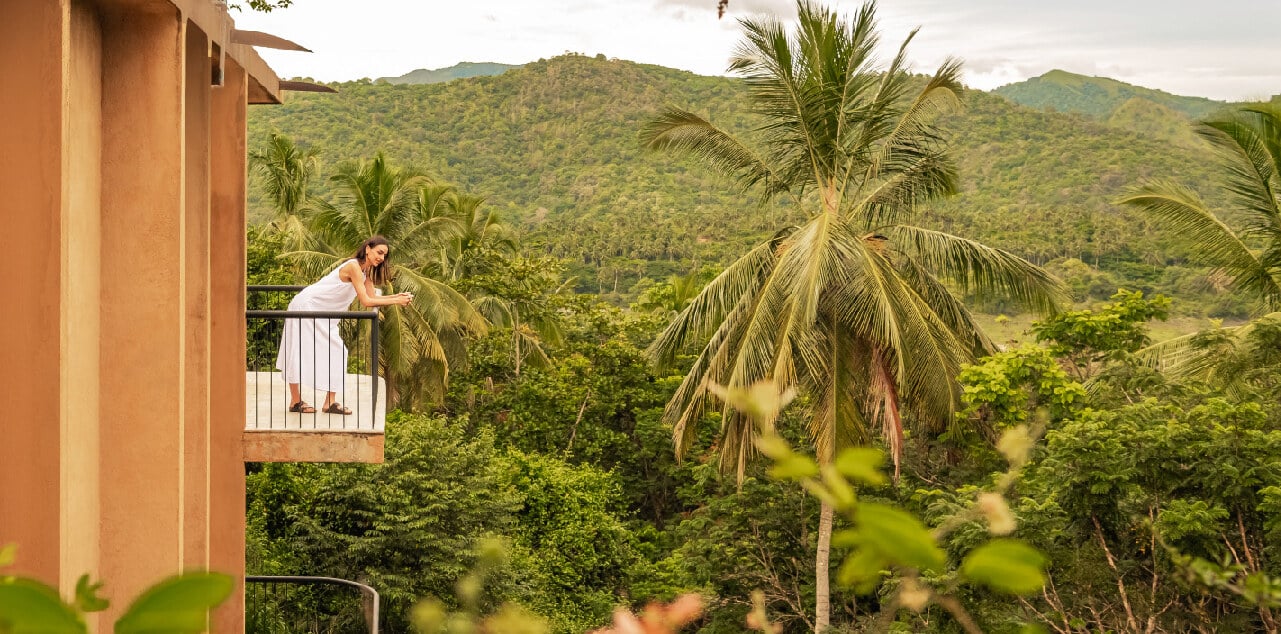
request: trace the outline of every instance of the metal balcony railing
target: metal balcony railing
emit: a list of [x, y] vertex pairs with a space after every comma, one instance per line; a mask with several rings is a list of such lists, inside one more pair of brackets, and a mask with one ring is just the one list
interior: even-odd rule
[[[269, 308], [246, 310], [247, 350], [247, 395], [246, 430], [381, 430], [383, 414], [380, 391], [385, 397], [379, 363], [379, 322], [377, 310], [361, 311], [292, 311]], [[289, 412], [292, 399], [284, 374], [277, 369], [286, 321], [295, 323], [300, 335], [291, 344], [289, 363], [298, 375], [302, 399], [317, 411], [307, 413]], [[270, 294], [265, 302], [251, 297], [250, 306], [287, 306], [289, 294], [302, 290], [305, 286], [248, 285], [247, 292]], [[352, 411], [350, 415], [324, 413], [322, 409], [328, 390], [336, 393], [335, 400]], [[347, 355], [328, 343], [327, 334], [334, 325], [338, 328]]]
[[327, 577], [299, 576], [246, 576], [245, 599], [245, 631], [249, 634], [377, 634], [379, 630], [379, 595], [372, 587], [352, 581]]

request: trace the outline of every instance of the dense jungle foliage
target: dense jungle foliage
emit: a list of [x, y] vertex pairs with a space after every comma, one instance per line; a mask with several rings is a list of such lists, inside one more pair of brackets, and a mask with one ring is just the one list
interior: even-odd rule
[[[502, 537], [507, 554], [485, 588], [484, 609], [509, 600], [547, 618], [554, 632], [582, 632], [608, 623], [613, 608], [699, 592], [708, 604], [697, 631], [742, 632], [755, 590], [762, 592], [769, 615], [788, 633], [812, 630], [814, 531], [819, 504], [797, 485], [768, 476], [767, 463], [753, 463], [740, 487], [718, 467], [715, 422], [705, 426], [685, 460], [677, 460], [661, 413], [682, 375], [651, 370], [643, 351], [669, 314], [662, 307], [621, 310], [584, 295], [564, 303], [565, 341], [550, 367], [515, 374], [506, 332], [494, 331], [470, 347], [468, 368], [453, 375], [447, 400], [438, 411], [390, 416], [385, 465], [263, 465], [249, 475], [249, 571], [256, 574], [310, 574], [362, 580], [383, 593], [386, 632], [409, 631], [410, 609], [420, 597], [434, 596], [456, 606], [454, 584], [478, 563], [483, 537]], [[980, 589], [964, 589], [960, 597], [987, 631], [1015, 631], [1020, 623], [1041, 623], [1048, 631], [1253, 631], [1273, 622], [1265, 601], [1279, 599], [1277, 544], [1281, 543], [1281, 393], [1275, 352], [1260, 357], [1246, 392], [1237, 396], [1218, 385], [1174, 383], [1133, 357], [1149, 319], [1163, 316], [1170, 302], [1133, 293], [1094, 310], [1067, 314], [1040, 327], [1048, 347], [1032, 345], [994, 355], [962, 373], [966, 404], [954, 430], [941, 436], [908, 435], [901, 479], [863, 495], [910, 510], [931, 524], [976, 504], [974, 494], [1007, 468], [987, 434], [1041, 418], [1047, 429], [1008, 499], [1019, 526], [1015, 534], [1049, 558], [1047, 592], [1018, 598]], [[841, 586], [833, 594], [833, 625], [842, 631], [876, 631], [894, 586], [882, 586], [867, 596]], [[982, 519], [969, 519], [941, 543], [949, 557], [963, 557], [987, 533]], [[959, 631], [938, 607], [898, 615], [903, 631]], [[804, 446], [804, 420], [785, 413], [777, 428], [797, 446]], [[1272, 322], [1260, 336], [1281, 344], [1281, 325]], [[836, 546], [833, 562], [851, 552]]]
[[[958, 66], [949, 63], [927, 78], [870, 62], [868, 7], [848, 26], [805, 4], [796, 39], [746, 36], [762, 54], [740, 62], [751, 83], [572, 54], [491, 76], [429, 85], [343, 84], [337, 97], [301, 96], [252, 120], [257, 222], [248, 232], [250, 281], [312, 281], [370, 232], [388, 235], [399, 274], [388, 290], [415, 290], [415, 304], [383, 309], [382, 367], [389, 393], [385, 465], [271, 464], [248, 467], [247, 556], [249, 573], [325, 575], [370, 583], [383, 595], [383, 632], [570, 632], [614, 626], [616, 632], [1036, 632], [1277, 631], [1281, 595], [1281, 323], [1281, 201], [1275, 194], [1281, 155], [1281, 110], [1259, 106], [1209, 120], [1181, 143], [1085, 116], [1024, 108], [997, 96], [971, 91], [955, 113]], [[981, 331], [964, 301], [991, 313], [1038, 312], [1019, 345], [1002, 345]], [[1152, 328], [1179, 312], [1254, 319], [1153, 344]], [[815, 42], [797, 80], [758, 61], [792, 53], [793, 41]], [[250, 355], [271, 355], [272, 337], [250, 328]], [[732, 141], [772, 123], [751, 153]], [[759, 186], [743, 194], [707, 165]], [[850, 120], [860, 122], [864, 144], [844, 142]], [[641, 145], [691, 154], [691, 159], [642, 152]], [[801, 145], [825, 160], [802, 161]]]

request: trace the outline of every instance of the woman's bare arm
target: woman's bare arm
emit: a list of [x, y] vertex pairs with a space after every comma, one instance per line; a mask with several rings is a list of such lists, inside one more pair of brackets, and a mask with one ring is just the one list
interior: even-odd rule
[[353, 285], [362, 306], [368, 308], [391, 305], [406, 305], [412, 300], [412, 295], [408, 293], [400, 293], [389, 296], [376, 296], [373, 285], [367, 278], [356, 261], [350, 261], [343, 266], [340, 276]]

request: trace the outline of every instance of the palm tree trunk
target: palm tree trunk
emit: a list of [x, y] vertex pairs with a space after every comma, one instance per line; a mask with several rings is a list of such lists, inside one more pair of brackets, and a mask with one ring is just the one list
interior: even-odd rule
[[816, 634], [822, 632], [830, 626], [830, 583], [829, 579], [830, 557], [830, 546], [833, 524], [833, 507], [826, 502], [821, 502], [816, 556], [816, 609], [815, 630]]

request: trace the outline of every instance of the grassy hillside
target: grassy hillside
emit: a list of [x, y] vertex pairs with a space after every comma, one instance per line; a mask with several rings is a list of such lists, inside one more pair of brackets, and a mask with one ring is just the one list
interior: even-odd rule
[[[499, 75], [426, 85], [341, 84], [337, 95], [293, 94], [284, 106], [253, 109], [250, 124], [251, 144], [260, 143], [273, 129], [322, 148], [327, 163], [384, 150], [396, 161], [411, 164], [489, 198], [489, 203], [525, 226], [527, 243], [574, 262], [582, 290], [626, 292], [641, 277], [661, 278], [699, 266], [724, 264], [747, 244], [781, 227], [792, 210], [775, 206], [762, 208], [707, 170], [673, 158], [643, 153], [637, 141], [638, 129], [666, 103], [689, 108], [736, 132], [754, 124], [738, 81], [623, 61], [568, 55], [527, 65]], [[1082, 115], [1022, 107], [996, 95], [975, 91], [967, 93], [967, 111], [950, 122], [964, 182], [963, 194], [923, 212], [925, 223], [1004, 247], [1056, 269], [1071, 280], [1083, 299], [1106, 297], [1119, 285], [1179, 293], [1190, 312], [1232, 313], [1231, 301], [1204, 283], [1202, 272], [1178, 266], [1181, 255], [1144, 219], [1109, 204], [1124, 187], [1144, 177], [1163, 176], [1194, 184], [1208, 182], [1205, 159], [1196, 150], [1149, 136], [1140, 125], [1132, 133]], [[268, 214], [259, 204], [256, 219]]]
[[997, 88], [994, 92], [1019, 104], [1039, 109], [1049, 107], [1062, 112], [1076, 112], [1100, 118], [1110, 117], [1123, 105], [1135, 98], [1140, 98], [1177, 112], [1190, 119], [1201, 118], [1223, 107], [1224, 103], [1200, 97], [1179, 96], [1102, 77], [1089, 77], [1060, 70], [1052, 70], [1039, 77]]
[[398, 77], [385, 77], [379, 79], [394, 84], [426, 84], [446, 82], [455, 79], [497, 75], [520, 66], [487, 62], [478, 63], [470, 62], [462, 62], [453, 66], [439, 69], [418, 69]]

